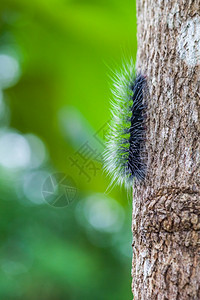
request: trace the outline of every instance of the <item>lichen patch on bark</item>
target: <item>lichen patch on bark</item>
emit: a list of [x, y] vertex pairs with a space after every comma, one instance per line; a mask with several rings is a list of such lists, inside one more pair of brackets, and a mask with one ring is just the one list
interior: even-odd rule
[[178, 44], [178, 52], [181, 59], [183, 59], [188, 66], [193, 67], [199, 64], [200, 64], [200, 16], [198, 15], [197, 15], [192, 18], [190, 18], [185, 22], [181, 25], [181, 28], [180, 33], [177, 40]]

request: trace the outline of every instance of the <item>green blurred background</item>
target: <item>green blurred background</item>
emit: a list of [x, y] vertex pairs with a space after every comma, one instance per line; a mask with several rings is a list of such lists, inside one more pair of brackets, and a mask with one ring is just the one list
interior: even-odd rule
[[[0, 205], [1, 212], [0, 225], [0, 299], [74, 299], [132, 299], [131, 288], [131, 195], [127, 195], [126, 191], [117, 187], [109, 188], [109, 180], [102, 171], [102, 154], [105, 134], [108, 128], [110, 89], [110, 70], [120, 66], [123, 58], [132, 56], [135, 61], [136, 53], [136, 9], [134, 0], [12, 0], [1, 0], [0, 5]], [[51, 197], [48, 203], [45, 193], [48, 189], [52, 197], [64, 195], [57, 208]], [[67, 179], [56, 185], [49, 185], [48, 178], [61, 178], [64, 173]], [[66, 189], [70, 177], [71, 197]]]

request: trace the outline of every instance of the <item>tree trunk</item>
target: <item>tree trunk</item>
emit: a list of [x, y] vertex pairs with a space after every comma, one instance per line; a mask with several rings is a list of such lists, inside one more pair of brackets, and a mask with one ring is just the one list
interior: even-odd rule
[[200, 0], [176, 0], [172, 1], [156, 0], [137, 0], [138, 40], [137, 69], [147, 76], [148, 92], [146, 96], [147, 106], [146, 144], [147, 156], [147, 174], [145, 183], [134, 184], [133, 195], [133, 220], [132, 224], [133, 236], [133, 257], [132, 272], [133, 280], [132, 289], [135, 300], [140, 299], [148, 300], [153, 299], [200, 299]]

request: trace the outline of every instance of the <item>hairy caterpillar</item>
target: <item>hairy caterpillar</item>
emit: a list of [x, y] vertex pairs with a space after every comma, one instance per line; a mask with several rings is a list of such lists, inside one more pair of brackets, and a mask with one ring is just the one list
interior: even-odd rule
[[109, 125], [110, 129], [107, 137], [106, 148], [104, 152], [104, 164], [106, 172], [112, 176], [112, 183], [116, 182], [117, 184], [121, 185], [125, 184], [126, 188], [132, 185], [134, 179], [143, 180], [145, 176], [145, 165], [143, 159], [143, 150], [145, 130], [144, 122], [145, 120], [145, 112], [144, 114], [145, 107], [143, 98], [144, 96], [144, 90], [146, 82], [146, 77], [135, 72], [135, 68], [132, 59], [129, 63], [123, 64], [123, 66], [119, 72], [115, 73], [113, 80], [113, 90], [112, 88], [113, 99], [111, 102], [112, 107], [111, 112], [112, 117]]

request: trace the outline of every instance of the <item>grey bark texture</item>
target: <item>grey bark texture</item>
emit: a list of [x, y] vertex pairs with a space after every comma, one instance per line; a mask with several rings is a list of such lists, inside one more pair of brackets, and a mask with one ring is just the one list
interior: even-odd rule
[[200, 0], [176, 0], [172, 1], [156, 0], [137, 0], [138, 51], [137, 56], [137, 69], [147, 76], [148, 92], [145, 97], [148, 106], [146, 132], [147, 173], [145, 182], [133, 185], [133, 219], [132, 224], [133, 236], [132, 289], [135, 300], [168, 299], [200, 299]]

